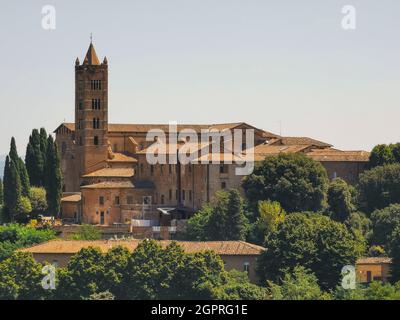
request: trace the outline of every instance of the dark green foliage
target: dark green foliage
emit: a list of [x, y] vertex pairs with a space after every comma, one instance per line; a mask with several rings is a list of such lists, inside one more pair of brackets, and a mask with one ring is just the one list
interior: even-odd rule
[[317, 277], [322, 288], [326, 289], [334, 287], [339, 282], [342, 267], [349, 264], [354, 264], [357, 258], [363, 254], [365, 250], [365, 244], [363, 240], [347, 230], [344, 224], [336, 222], [325, 216], [319, 214], [309, 213], [294, 213], [286, 216], [284, 222], [280, 224], [278, 230], [269, 236], [266, 241], [266, 245], [269, 249], [260, 257], [258, 265], [258, 271], [263, 283], [267, 280], [278, 281], [282, 278], [285, 272], [291, 272], [296, 266], [300, 265], [312, 271]]
[[0, 181], [0, 208], [3, 204], [4, 199], [3, 190], [3, 182], [1, 178]]
[[371, 152], [370, 157], [370, 165], [372, 168], [375, 167], [390, 164], [395, 162], [395, 159], [393, 155], [392, 148], [389, 146], [385, 144], [382, 144], [375, 146]]
[[20, 158], [18, 158], [18, 170], [20, 178], [21, 184], [21, 192], [23, 196], [28, 197], [30, 193], [30, 183], [28, 173], [24, 163], [22, 159]]
[[[396, 227], [393, 231], [390, 236], [388, 247], [389, 247], [389, 252], [392, 259], [391, 271], [391, 275], [390, 280], [393, 283], [400, 281], [400, 226], [396, 226]], [[400, 282], [399, 284], [399, 290], [400, 288]]]
[[[119, 247], [114, 248], [106, 254], [102, 254], [99, 249], [91, 248], [83, 249], [71, 258], [67, 268], [59, 269], [57, 273], [58, 283], [54, 298], [63, 299], [90, 299], [103, 292], [109, 292], [113, 297], [120, 299], [212, 299], [225, 290], [218, 288], [228, 284], [223, 262], [220, 257], [211, 252], [207, 252], [192, 254], [185, 254], [182, 249], [174, 242], [163, 248], [154, 240], [145, 240], [140, 243], [133, 253], [129, 253], [126, 249]], [[235, 296], [241, 298], [252, 295], [256, 289], [252, 287], [241, 290], [235, 287]]]
[[17, 167], [14, 161], [7, 155], [4, 174], [4, 204], [8, 220], [13, 221], [18, 214], [18, 208], [22, 193], [21, 190], [21, 183]]
[[245, 215], [243, 201], [238, 191], [233, 189], [228, 191], [220, 191], [215, 194], [215, 198], [212, 204], [206, 204], [199, 212], [189, 219], [186, 239], [191, 240], [245, 240], [248, 229], [248, 221]]
[[257, 207], [258, 201], [265, 200], [278, 201], [287, 212], [306, 211], [317, 211], [324, 207], [326, 193], [328, 186], [328, 180], [326, 171], [321, 164], [302, 154], [281, 154], [277, 156], [268, 157], [261, 163], [257, 166], [252, 174], [244, 178], [243, 185], [247, 198], [254, 209]]
[[364, 213], [360, 212], [352, 212], [345, 222], [343, 223], [354, 233], [358, 233], [367, 240], [369, 240], [372, 236], [372, 222]]
[[267, 288], [270, 299], [275, 300], [330, 300], [331, 296], [327, 293], [324, 293], [319, 286], [317, 277], [313, 273], [301, 266], [296, 266], [292, 272], [285, 272], [281, 282], [277, 284], [269, 280]]
[[8, 224], [10, 225], [0, 226], [0, 261], [5, 259], [9, 257], [14, 251], [20, 248], [28, 246], [42, 242], [47, 241], [55, 237], [55, 232], [49, 229], [45, 230], [38, 230], [31, 227], [27, 227], [16, 224]]
[[27, 169], [29, 174], [31, 184], [35, 186], [44, 186], [44, 174], [46, 154], [43, 150], [47, 149], [47, 136], [46, 139], [46, 146], [45, 148], [42, 146], [43, 142], [42, 138], [37, 129], [33, 129], [30, 138], [29, 136], [29, 141], [27, 147], [25, 160]]
[[336, 221], [343, 222], [350, 217], [351, 212], [355, 211], [355, 206], [353, 202], [353, 196], [354, 192], [352, 192], [351, 188], [342, 178], [337, 178], [332, 180], [329, 186], [327, 194], [328, 206], [329, 213], [331, 218]]
[[53, 137], [49, 135], [47, 143], [47, 151], [46, 164], [45, 171], [46, 169], [45, 182], [46, 194], [49, 214], [53, 216], [58, 217], [60, 212], [60, 205], [62, 193], [62, 178], [60, 166], [60, 160], [57, 148], [57, 146], [54, 142]]
[[371, 218], [373, 225], [373, 237], [371, 242], [375, 245], [379, 245], [389, 249], [389, 245], [392, 235], [396, 228], [400, 227], [400, 204], [393, 204], [381, 210], [376, 210], [371, 214]]
[[20, 252], [16, 252], [8, 258], [0, 263], [0, 299], [36, 300], [46, 296], [45, 290], [42, 288], [41, 283], [43, 276], [41, 272], [42, 266], [32, 258], [31, 254]]
[[267, 296], [267, 292], [265, 288], [256, 285], [249, 282], [248, 275], [244, 272], [240, 272], [232, 268], [227, 274], [227, 283], [217, 288], [214, 292], [214, 299], [221, 300], [264, 300]]
[[361, 174], [358, 188], [360, 196], [361, 206], [364, 207], [367, 212], [371, 212], [376, 209], [381, 209], [386, 207], [393, 203], [400, 203], [400, 163], [394, 164], [377, 167]]

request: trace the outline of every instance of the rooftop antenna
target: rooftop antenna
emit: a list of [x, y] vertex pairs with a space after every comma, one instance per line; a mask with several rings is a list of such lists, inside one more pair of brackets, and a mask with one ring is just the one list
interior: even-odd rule
[[279, 128], [280, 132], [279, 135], [282, 136], [282, 122], [280, 119], [279, 124]]
[[92, 33], [90, 33], [90, 42], [92, 45], [92, 40], [93, 38]]

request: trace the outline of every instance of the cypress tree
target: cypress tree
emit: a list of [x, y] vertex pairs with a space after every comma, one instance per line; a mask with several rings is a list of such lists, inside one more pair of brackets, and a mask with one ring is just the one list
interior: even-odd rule
[[12, 160], [16, 164], [18, 163], [18, 159], [19, 157], [17, 151], [15, 139], [13, 136], [11, 139], [9, 155], [10, 157], [10, 164]]
[[4, 205], [3, 204], [3, 198], [4, 200], [3, 196], [4, 198], [3, 193], [3, 182], [1, 178], [0, 181], [0, 206]]
[[44, 160], [45, 156], [42, 151], [41, 143], [41, 137], [38, 130], [34, 129], [29, 139], [29, 142], [27, 146], [26, 155], [25, 161], [31, 185], [38, 186], [43, 186], [44, 182]]
[[5, 173], [4, 180], [4, 204], [6, 208], [6, 211], [10, 220], [13, 221], [16, 214], [18, 214], [18, 207], [21, 197], [21, 183], [16, 164], [11, 158], [7, 156], [6, 161]]
[[60, 165], [60, 160], [57, 148], [57, 146], [54, 142], [53, 138], [50, 134], [47, 141], [47, 147], [46, 168], [45, 166], [46, 174], [45, 184], [46, 190], [46, 195], [48, 206], [48, 212], [54, 216], [58, 216], [60, 211], [60, 204], [62, 192], [62, 179]]
[[225, 233], [226, 231], [226, 240], [245, 240], [247, 231], [248, 222], [244, 212], [243, 206], [243, 202], [239, 192], [234, 189], [228, 191], [228, 200], [226, 218]]
[[43, 185], [44, 185], [45, 175], [45, 171], [44, 169], [46, 165], [47, 153], [47, 142], [48, 136], [46, 131], [45, 128], [41, 128], [40, 131], [40, 150], [43, 163], [42, 176], [42, 180], [41, 178], [42, 184]]
[[30, 184], [29, 177], [25, 164], [21, 158], [18, 158], [18, 170], [21, 183], [21, 187], [22, 195], [29, 197], [30, 189]]

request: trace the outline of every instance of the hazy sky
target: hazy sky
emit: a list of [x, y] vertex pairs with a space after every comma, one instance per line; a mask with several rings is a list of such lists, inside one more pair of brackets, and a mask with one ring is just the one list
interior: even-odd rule
[[[77, 56], [82, 60], [89, 44], [89, 34], [93, 32], [94, 44], [101, 60], [106, 55], [109, 62], [109, 121], [116, 123], [159, 123], [175, 120], [181, 123], [212, 123], [244, 121], [269, 131], [289, 136], [310, 136], [333, 144], [342, 149], [369, 149], [376, 144], [400, 141], [400, 0], [305, 1], [287, 0], [212, 0], [70, 1], [0, 0], [0, 154], [8, 153], [9, 140], [12, 135], [16, 137], [20, 153], [24, 154], [26, 141], [32, 128], [44, 126], [51, 132], [64, 120], [73, 121], [74, 103], [74, 63]], [[357, 30], [346, 31], [341, 28], [342, 6], [352, 4], [357, 10]], [[42, 5], [51, 4], [56, 8], [56, 30], [44, 30], [41, 25]]]

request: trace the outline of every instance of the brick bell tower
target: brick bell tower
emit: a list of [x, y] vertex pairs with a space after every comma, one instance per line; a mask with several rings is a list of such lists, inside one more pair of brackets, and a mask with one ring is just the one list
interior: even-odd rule
[[75, 64], [75, 139], [80, 176], [99, 169], [105, 167], [108, 154], [108, 65], [106, 56], [101, 64], [98, 58], [91, 39], [90, 45], [82, 65], [77, 57]]

